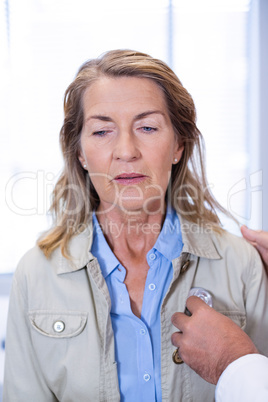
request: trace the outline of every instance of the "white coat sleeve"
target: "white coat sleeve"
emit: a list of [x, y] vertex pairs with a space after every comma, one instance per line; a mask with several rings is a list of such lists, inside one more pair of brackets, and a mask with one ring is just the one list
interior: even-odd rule
[[216, 402], [268, 402], [268, 358], [259, 354], [249, 354], [236, 360], [229, 365], [222, 374], [217, 385], [215, 394]]

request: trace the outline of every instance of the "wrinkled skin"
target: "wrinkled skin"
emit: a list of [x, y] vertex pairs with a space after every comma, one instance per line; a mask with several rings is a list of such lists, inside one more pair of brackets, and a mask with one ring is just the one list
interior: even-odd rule
[[206, 305], [204, 301], [195, 296], [191, 296], [187, 301], [187, 308], [193, 315], [190, 317], [182, 313], [175, 313], [172, 317], [172, 322], [181, 332], [172, 333], [172, 341], [173, 345], [179, 348], [179, 354], [186, 364], [190, 366], [195, 371], [205, 380], [213, 384], [217, 384], [219, 377], [228, 365], [235, 360], [244, 355], [258, 352], [255, 346], [246, 333], [229, 318], [217, 312], [212, 308]]

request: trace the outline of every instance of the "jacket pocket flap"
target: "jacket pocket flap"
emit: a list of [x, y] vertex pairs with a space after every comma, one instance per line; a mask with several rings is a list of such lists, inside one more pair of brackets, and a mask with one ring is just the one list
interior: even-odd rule
[[59, 338], [68, 338], [76, 336], [82, 332], [86, 325], [87, 319], [87, 313], [85, 312], [72, 311], [68, 312], [54, 311], [42, 311], [38, 310], [29, 312], [29, 318], [31, 323], [35, 330], [42, 334], [50, 337]]

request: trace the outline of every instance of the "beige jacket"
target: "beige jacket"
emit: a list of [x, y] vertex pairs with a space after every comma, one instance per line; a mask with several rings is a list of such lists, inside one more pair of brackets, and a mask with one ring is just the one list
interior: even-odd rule
[[[14, 275], [8, 323], [6, 349], [6, 359], [3, 402], [48, 402], [57, 401], [68, 402], [109, 401], [114, 402], [120, 400], [114, 349], [114, 340], [110, 316], [110, 298], [106, 284], [97, 261], [89, 251], [92, 243], [92, 226], [71, 240], [70, 249], [74, 258], [72, 263], [64, 258], [59, 250], [55, 251], [50, 259], [46, 259], [38, 247], [33, 248], [22, 259]], [[162, 360], [161, 364], [163, 401], [176, 402], [208, 402], [214, 400], [214, 386], [204, 381], [185, 364], [177, 365], [172, 362], [174, 348], [170, 342], [171, 334], [177, 329], [171, 325], [171, 315], [176, 311], [184, 312], [187, 295], [191, 287], [198, 286], [207, 289], [213, 296], [214, 308], [230, 317], [248, 333], [261, 353], [268, 355], [268, 322], [267, 279], [257, 252], [242, 239], [229, 234], [206, 233], [204, 229], [181, 220], [184, 247], [181, 256], [173, 261], [174, 276], [163, 303], [161, 313]], [[184, 264], [189, 259], [191, 264]]]

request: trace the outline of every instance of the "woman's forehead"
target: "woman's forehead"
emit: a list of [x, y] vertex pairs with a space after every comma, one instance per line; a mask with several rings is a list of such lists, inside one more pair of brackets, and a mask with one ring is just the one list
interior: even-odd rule
[[161, 89], [152, 79], [135, 77], [101, 77], [86, 89], [84, 96], [84, 107], [85, 111], [92, 109], [98, 109], [98, 107], [111, 109], [118, 106], [123, 107], [132, 106], [137, 108], [140, 104], [141, 109], [144, 107], [150, 107], [159, 109], [163, 111], [167, 111], [167, 107], [164, 95]]

